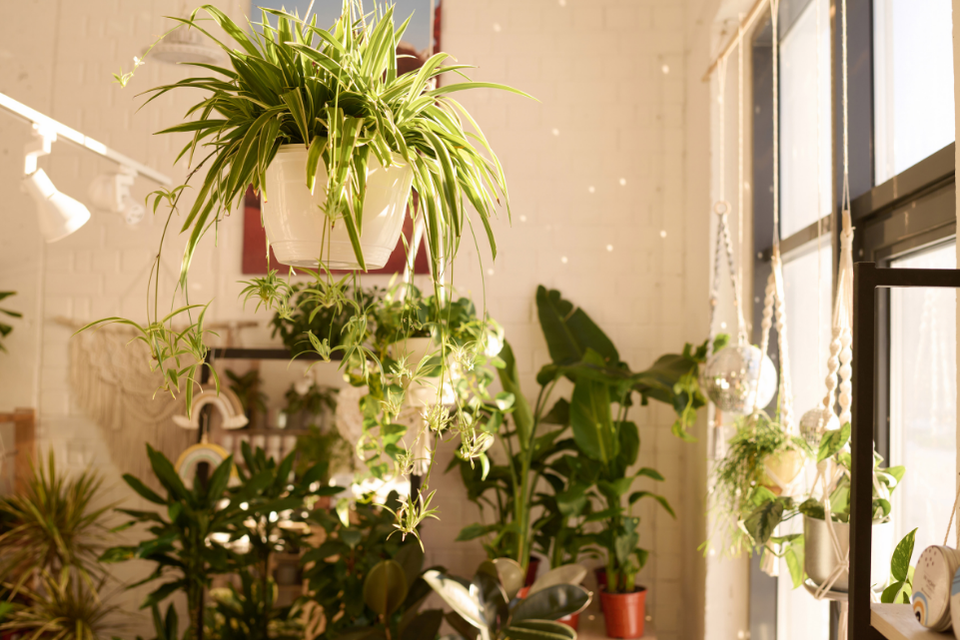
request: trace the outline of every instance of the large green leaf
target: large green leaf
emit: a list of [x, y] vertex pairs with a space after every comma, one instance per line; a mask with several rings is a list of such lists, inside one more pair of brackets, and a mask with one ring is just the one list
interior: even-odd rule
[[533, 414], [521, 390], [515, 358], [510, 343], [506, 340], [499, 356], [506, 363], [503, 368], [498, 369], [498, 374], [504, 390], [514, 396], [514, 403], [511, 414], [516, 427], [521, 446], [525, 446], [530, 440], [530, 435], [533, 429]]
[[436, 638], [444, 618], [442, 609], [432, 609], [423, 612], [415, 618], [405, 627], [401, 633], [400, 640], [412, 640], [431, 639]]
[[910, 559], [912, 558], [915, 542], [915, 537], [917, 529], [916, 528], [910, 532], [898, 543], [891, 560], [891, 575], [893, 579], [901, 582], [906, 581], [910, 567]]
[[510, 616], [511, 625], [526, 620], [556, 620], [580, 612], [590, 604], [591, 596], [587, 590], [577, 585], [567, 584], [557, 584], [548, 587], [522, 600], [511, 609]]
[[543, 620], [527, 620], [513, 624], [504, 631], [502, 640], [576, 640], [577, 632], [570, 627], [558, 622]]
[[551, 586], [562, 584], [579, 585], [587, 575], [587, 569], [581, 565], [577, 564], [568, 564], [552, 569], [542, 576], [538, 578], [531, 587], [529, 592], [528, 597], [533, 595]]
[[611, 413], [611, 401], [609, 389], [606, 385], [582, 378], [576, 383], [572, 397], [571, 408], [571, 425], [576, 443], [584, 454], [606, 465], [616, 458], [619, 448]]
[[375, 565], [369, 572], [364, 582], [363, 594], [365, 603], [380, 616], [391, 616], [405, 600], [407, 593], [407, 579], [403, 567], [394, 560], [384, 560]]
[[582, 309], [563, 299], [560, 292], [556, 290], [548, 290], [541, 285], [537, 290], [536, 299], [539, 319], [553, 362], [557, 364], [572, 364], [583, 359], [589, 348], [601, 355], [605, 364], [617, 365], [620, 361], [619, 355], [613, 343]]
[[471, 593], [471, 585], [455, 577], [443, 574], [436, 570], [427, 570], [422, 577], [446, 603], [465, 621], [478, 629], [486, 628], [489, 624], [478, 601]]

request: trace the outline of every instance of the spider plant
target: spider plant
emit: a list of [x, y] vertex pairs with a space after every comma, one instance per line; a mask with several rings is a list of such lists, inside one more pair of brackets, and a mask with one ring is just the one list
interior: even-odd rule
[[103, 480], [95, 472], [87, 471], [72, 477], [58, 470], [51, 450], [46, 465], [41, 461], [34, 465], [32, 475], [23, 493], [0, 498], [0, 512], [3, 518], [3, 527], [0, 531], [0, 577], [9, 585], [11, 598], [43, 571], [58, 574], [62, 569], [72, 568], [90, 587], [100, 572], [96, 561], [103, 547], [104, 540], [109, 531], [103, 523], [104, 514], [114, 506], [97, 504]]

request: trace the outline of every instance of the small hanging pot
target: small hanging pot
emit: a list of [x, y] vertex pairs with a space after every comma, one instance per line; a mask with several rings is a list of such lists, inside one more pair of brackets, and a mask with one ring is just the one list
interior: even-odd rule
[[913, 580], [913, 592], [911, 596], [911, 604], [915, 617], [921, 625], [937, 632], [944, 632], [951, 628], [953, 616], [960, 612], [951, 614], [952, 590], [957, 588], [955, 584], [955, 575], [960, 567], [960, 551], [944, 546], [929, 546], [921, 554], [917, 562]]
[[[804, 568], [811, 581], [818, 585], [823, 585], [828, 581], [840, 563], [832, 542], [826, 521], [804, 515]], [[893, 521], [882, 522], [874, 521], [872, 529], [871, 578], [872, 584], [886, 585], [889, 579], [890, 569], [890, 560], [895, 546]], [[849, 542], [849, 524], [834, 522], [832, 526], [837, 536], [840, 548], [840, 558], [848, 557]], [[831, 587], [831, 591], [847, 593], [849, 574], [845, 569]]]
[[782, 495], [803, 470], [805, 459], [803, 453], [795, 449], [789, 449], [768, 455], [763, 459], [760, 484], [778, 496]]

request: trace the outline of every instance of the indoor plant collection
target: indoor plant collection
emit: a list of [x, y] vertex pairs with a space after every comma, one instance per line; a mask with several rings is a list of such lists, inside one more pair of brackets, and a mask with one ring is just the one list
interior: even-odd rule
[[[205, 5], [186, 17], [173, 18], [176, 28], [195, 31], [225, 51], [229, 65], [195, 64], [204, 74], [150, 90], [150, 101], [170, 91], [200, 88], [202, 97], [187, 110], [185, 121], [161, 132], [192, 137], [179, 154], [192, 165], [187, 183], [151, 194], [154, 213], [163, 205], [170, 210], [149, 284], [147, 323], [108, 317], [84, 328], [118, 322], [134, 328], [153, 355], [151, 366], [162, 372], [162, 389], [174, 396], [182, 395], [189, 410], [206, 356], [205, 306], [189, 303], [187, 282], [190, 267], [202, 237], [241, 204], [249, 184], [262, 195], [266, 234], [279, 259], [312, 278], [307, 299], [349, 315], [342, 333], [344, 358], [360, 365], [358, 371], [368, 386], [390, 390], [379, 399], [380, 426], [390, 425], [402, 398], [374, 353], [362, 347], [366, 329], [365, 306], [347, 292], [349, 277], [337, 282], [330, 273], [331, 268], [369, 269], [380, 266], [397, 242], [408, 202], [417, 203], [413, 211], [428, 250], [434, 296], [442, 296], [444, 265], [458, 253], [461, 237], [480, 224], [495, 257], [496, 245], [490, 221], [502, 204], [510, 212], [505, 179], [500, 163], [473, 118], [452, 96], [467, 89], [500, 89], [525, 96], [522, 92], [495, 83], [466, 81], [436, 87], [438, 78], [452, 71], [462, 76], [465, 65], [444, 65], [452, 56], [437, 52], [416, 71], [398, 73], [397, 48], [409, 21], [395, 26], [393, 6], [365, 14], [361, 0], [344, 0], [342, 16], [327, 30], [316, 25], [316, 16], [301, 18], [278, 10], [264, 10], [262, 23], [243, 29], [215, 6]], [[185, 304], [165, 314], [158, 299], [161, 254], [191, 177], [203, 171], [179, 232], [187, 236], [177, 291]], [[243, 297], [284, 315], [291, 314], [292, 285], [273, 272], [249, 282]], [[409, 535], [431, 511], [425, 501], [405, 503], [399, 512], [401, 529]], [[394, 434], [381, 428], [367, 434], [377, 450], [395, 445]], [[334, 348], [328, 339], [309, 334], [311, 346], [327, 360]], [[429, 424], [437, 434], [450, 424], [438, 410]], [[232, 42], [222, 42], [205, 28], [207, 19], [217, 25]], [[139, 58], [133, 71], [115, 75], [126, 86], [142, 62]], [[394, 468], [401, 473], [409, 461], [401, 456]], [[448, 362], [441, 356], [439, 364], [442, 379]], [[385, 464], [379, 455], [373, 466]]]
[[[517, 561], [525, 572], [533, 551], [541, 552], [556, 566], [591, 556], [605, 556], [607, 585], [601, 596], [605, 603], [632, 600], [629, 617], [634, 626], [625, 628], [608, 612], [609, 633], [642, 634], [642, 588], [638, 589], [634, 578], [647, 559], [647, 552], [639, 548], [638, 520], [627, 507], [648, 496], [661, 504], [672, 515], [672, 509], [663, 497], [648, 491], [631, 490], [638, 477], [662, 481], [661, 473], [649, 468], [635, 469], [641, 443], [636, 425], [626, 419], [634, 391], [645, 405], [651, 398], [671, 404], [679, 415], [673, 431], [683, 437], [695, 417], [695, 409], [705, 403], [695, 383], [700, 363], [706, 360], [707, 344], [697, 349], [688, 346], [682, 355], [663, 355], [650, 369], [634, 373], [620, 358], [615, 346], [584, 310], [563, 299], [558, 291], [539, 287], [536, 297], [538, 316], [552, 360], [536, 376], [541, 388], [532, 406], [521, 391], [512, 350], [507, 342], [500, 355], [497, 371], [504, 391], [492, 397], [487, 394], [477, 413], [481, 428], [495, 439], [508, 463], [497, 463], [498, 449], [481, 455], [479, 465], [465, 459], [456, 461], [469, 496], [485, 514], [492, 512], [492, 521], [469, 525], [462, 530], [457, 540], [481, 539], [491, 558], [507, 556]], [[575, 383], [570, 399], [562, 398], [551, 405], [553, 390], [563, 377]], [[610, 604], [611, 612], [619, 611], [617, 604]], [[588, 526], [599, 522], [600, 531]]]

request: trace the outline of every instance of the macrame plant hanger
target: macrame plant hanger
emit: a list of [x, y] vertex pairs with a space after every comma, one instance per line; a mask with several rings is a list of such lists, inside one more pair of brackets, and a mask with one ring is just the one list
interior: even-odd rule
[[[793, 414], [792, 399], [792, 387], [789, 372], [787, 325], [780, 244], [779, 195], [779, 152], [778, 79], [779, 71], [778, 16], [779, 0], [770, 0], [772, 37], [773, 137], [773, 230], [771, 260], [771, 273], [768, 279], [765, 292], [760, 349], [763, 354], [768, 354], [771, 328], [776, 324], [780, 359], [780, 380], [778, 406], [780, 413], [780, 423], [789, 434], [794, 435], [798, 433]], [[755, 405], [754, 414], [763, 408]]]

